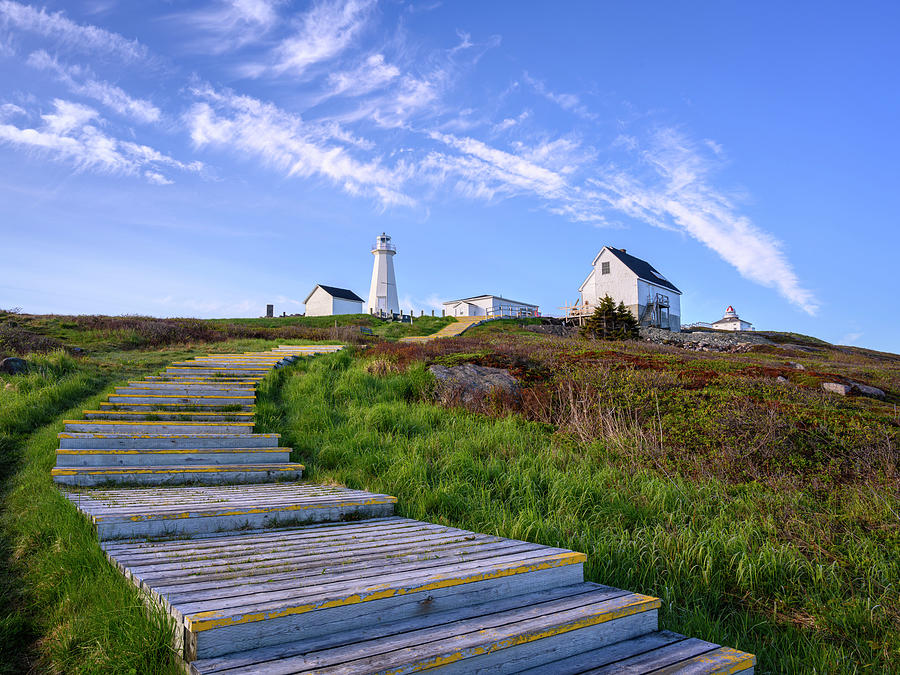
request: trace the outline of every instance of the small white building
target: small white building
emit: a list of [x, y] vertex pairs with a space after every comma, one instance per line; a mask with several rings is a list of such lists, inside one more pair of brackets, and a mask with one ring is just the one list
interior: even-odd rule
[[363, 299], [350, 290], [325, 285], [317, 284], [305, 300], [306, 310], [306, 316], [326, 316], [346, 314], [363, 314]]
[[736, 331], [749, 331], [754, 330], [751, 323], [740, 318], [732, 306], [728, 306], [727, 310], [722, 318], [712, 323], [711, 327], [717, 330]]
[[537, 305], [511, 300], [500, 296], [488, 294], [445, 302], [443, 304], [445, 316], [484, 316], [488, 318], [518, 318], [539, 316], [539, 309]]
[[574, 309], [577, 316], [588, 316], [605, 296], [609, 295], [617, 304], [623, 302], [642, 325], [647, 325], [680, 332], [680, 301], [681, 291], [668, 280], [651, 264], [627, 253], [625, 249], [604, 246], [593, 260], [593, 269], [579, 288], [580, 300]]

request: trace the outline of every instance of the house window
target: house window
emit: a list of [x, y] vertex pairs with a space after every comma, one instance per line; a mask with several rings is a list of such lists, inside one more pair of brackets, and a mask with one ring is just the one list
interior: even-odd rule
[[609, 274], [610, 272], [610, 263], [608, 262], [602, 262], [601, 265], [601, 274]]

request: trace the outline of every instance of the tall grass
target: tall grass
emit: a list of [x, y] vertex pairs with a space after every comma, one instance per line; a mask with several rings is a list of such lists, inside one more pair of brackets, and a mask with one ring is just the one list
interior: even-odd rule
[[[95, 408], [117, 383], [158, 370], [171, 361], [192, 355], [191, 351], [181, 348], [147, 352], [108, 353], [103, 359], [74, 359], [63, 352], [28, 356], [29, 372], [19, 376], [0, 376], [0, 596], [0, 673], [46, 672], [51, 673], [175, 673], [171, 634], [173, 628], [162, 612], [147, 609], [137, 589], [106, 561], [91, 526], [57, 490], [50, 477], [58, 446], [57, 433], [63, 430], [62, 419], [79, 417], [82, 409]], [[260, 349], [271, 346], [272, 342], [244, 341], [215, 345], [223, 351]], [[209, 351], [202, 344], [196, 351]]]
[[294, 447], [294, 460], [305, 462], [310, 479], [396, 494], [401, 515], [587, 552], [587, 578], [663, 598], [661, 620], [663, 627], [758, 654], [761, 672], [889, 672], [900, 655], [900, 560], [898, 549], [896, 495], [845, 486], [828, 496], [758, 484], [692, 479], [625, 461], [613, 440], [616, 428], [606, 438], [587, 443], [552, 433], [552, 427], [513, 416], [494, 418], [428, 403], [431, 380], [421, 363], [413, 363], [404, 374], [375, 368], [382, 376], [367, 372], [366, 362], [346, 352], [322, 357], [276, 375], [261, 394], [261, 429], [282, 432], [285, 444]]

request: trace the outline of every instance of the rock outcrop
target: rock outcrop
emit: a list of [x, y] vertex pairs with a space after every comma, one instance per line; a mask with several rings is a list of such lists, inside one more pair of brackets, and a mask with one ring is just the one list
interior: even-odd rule
[[464, 364], [458, 366], [448, 367], [440, 365], [431, 365], [428, 370], [435, 376], [438, 384], [438, 393], [443, 396], [457, 397], [464, 402], [470, 402], [493, 391], [500, 391], [514, 395], [518, 390], [518, 384], [515, 378], [506, 369], [480, 366], [473, 364]]

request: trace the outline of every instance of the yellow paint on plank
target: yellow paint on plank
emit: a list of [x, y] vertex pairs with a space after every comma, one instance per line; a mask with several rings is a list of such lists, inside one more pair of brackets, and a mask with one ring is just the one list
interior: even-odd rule
[[472, 575], [446, 578], [439, 578], [434, 581], [410, 588], [397, 588], [378, 586], [372, 587], [371, 591], [364, 594], [354, 594], [350, 596], [317, 604], [305, 604], [274, 611], [253, 613], [239, 616], [226, 616], [220, 611], [201, 612], [185, 618], [186, 627], [190, 630], [197, 632], [228, 626], [301, 614], [309, 611], [356, 604], [363, 602], [456, 586], [462, 584], [501, 578], [517, 574], [581, 563], [586, 560], [586, 554], [574, 552], [566, 552], [548, 557], [543, 562], [521, 565], [517, 567], [497, 570]]
[[281, 453], [290, 452], [290, 448], [270, 447], [262, 448], [191, 448], [187, 449], [167, 448], [132, 449], [93, 449], [89, 448], [75, 449], [57, 449], [57, 455], [114, 455], [151, 454], [202, 454], [207, 453], [224, 454], [247, 453]]
[[51, 475], [67, 476], [78, 475], [109, 475], [132, 474], [200, 473], [217, 473], [247, 471], [293, 471], [305, 469], [303, 465], [295, 464], [290, 466], [278, 465], [231, 465], [209, 466], [185, 466], [174, 468], [170, 467], [164, 468], [123, 467], [114, 469], [92, 469], [88, 467], [53, 467]]
[[255, 396], [227, 396], [205, 395], [179, 395], [157, 394], [111, 394], [110, 398], [114, 397], [121, 398], [175, 398], [182, 399], [186, 398], [197, 399], [240, 399], [255, 400]]
[[[174, 439], [203, 437], [214, 436], [224, 436], [230, 438], [237, 436], [237, 434], [125, 434], [125, 438], [139, 438], [143, 439], [158, 438]], [[103, 434], [98, 432], [77, 432], [67, 433], [63, 432], [58, 434], [58, 438], [76, 439], [85, 438], [85, 436], [74, 434], [87, 434], [91, 438], [103, 439], [108, 438], [116, 439], [122, 437], [122, 434], [114, 435]], [[280, 434], [251, 434], [255, 437], [268, 438], [276, 438], [280, 439]]]
[[[232, 416], [252, 416], [254, 413], [247, 411], [186, 411], [182, 412], [174, 411], [160, 410], [153, 414], [166, 415], [164, 414], [183, 415], [209, 415]], [[136, 415], [146, 415], [149, 413], [142, 411], [114, 410], [83, 410], [82, 414], [113, 414]], [[89, 420], [78, 420], [81, 421], [91, 421]], [[161, 422], [166, 420], [157, 420]]]
[[[415, 672], [440, 667], [468, 658], [491, 653], [504, 649], [603, 623], [660, 607], [662, 603], [657, 599], [636, 594], [638, 599], [628, 604], [609, 611], [535, 632], [527, 632], [483, 645], [458, 650], [450, 654], [424, 659], [412, 667], [411, 671]], [[404, 668], [382, 671], [380, 675], [397, 675], [411, 670]]]
[[[167, 514], [163, 516], [147, 515], [138, 515], [129, 517], [131, 521], [138, 522], [149, 520], [185, 519], [194, 517], [215, 516], [237, 516], [263, 514], [275, 511], [294, 511], [318, 508], [340, 508], [354, 506], [365, 506], [394, 503], [398, 500], [394, 497], [368, 499], [364, 501], [343, 502], [325, 505], [321, 503], [305, 504], [287, 504], [280, 506], [245, 509], [237, 509], [229, 511], [198, 511], [173, 514]], [[98, 516], [96, 520], [104, 520], [103, 516]]]
[[[206, 422], [163, 420], [119, 420], [87, 419], [83, 420], [66, 421], [65, 424], [99, 425], [104, 426], [139, 427], [153, 426], [158, 427], [162, 426], [173, 427], [252, 427], [254, 423], [250, 422], [211, 420]], [[217, 433], [215, 430], [210, 433]]]
[[660, 669], [653, 672], [659, 675], [673, 675], [692, 665], [707, 666], [702, 672], [718, 675], [733, 675], [756, 665], [756, 657], [751, 654], [742, 652], [729, 647], [720, 647], [712, 651], [677, 663]]

